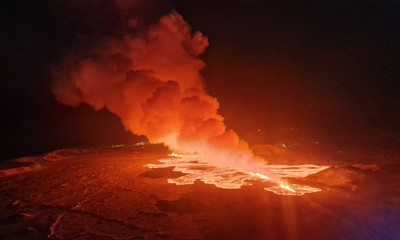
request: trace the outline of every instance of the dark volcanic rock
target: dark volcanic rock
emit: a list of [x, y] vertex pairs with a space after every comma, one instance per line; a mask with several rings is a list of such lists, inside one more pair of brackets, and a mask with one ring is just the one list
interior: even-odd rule
[[[298, 181], [318, 184], [322, 192], [297, 196], [280, 196], [264, 190], [264, 186], [257, 183], [250, 187], [229, 190], [198, 182], [193, 185], [180, 185], [168, 184], [167, 178], [179, 177], [180, 173], [173, 172], [172, 169], [150, 169], [143, 167], [167, 156], [161, 150], [157, 153], [145, 150], [140, 147], [114, 148], [115, 149], [67, 150], [51, 153], [41, 157], [30, 158], [36, 167], [13, 165], [2, 170], [16, 173], [1, 176], [0, 187], [1, 200], [0, 209], [0, 239], [193, 239], [353, 239], [399, 239], [400, 231], [397, 226], [400, 221], [400, 201], [398, 184], [400, 180], [398, 165], [368, 164], [353, 164], [349, 166], [333, 167]], [[12, 167], [25, 170], [18, 171]]]

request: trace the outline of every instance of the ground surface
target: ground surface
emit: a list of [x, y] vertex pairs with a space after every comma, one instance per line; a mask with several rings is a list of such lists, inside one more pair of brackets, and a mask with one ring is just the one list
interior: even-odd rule
[[281, 196], [264, 190], [261, 183], [239, 189], [221, 189], [214, 186], [198, 182], [192, 185], [179, 186], [167, 183], [167, 178], [176, 178], [183, 175], [170, 169], [147, 169], [144, 165], [154, 163], [159, 159], [166, 157], [166, 152], [153, 146], [133, 146], [116, 148], [61, 150], [43, 156], [19, 159], [4, 163], [0, 168], [0, 239], [207, 239], [394, 239], [400, 239], [400, 183], [400, 169], [398, 155], [388, 154], [379, 151], [367, 152], [359, 150], [346, 153], [338, 153], [336, 165], [332, 163], [333, 156], [329, 160], [332, 167], [321, 172], [303, 179], [292, 179], [293, 183], [305, 183], [321, 188], [322, 192], [296, 196]]

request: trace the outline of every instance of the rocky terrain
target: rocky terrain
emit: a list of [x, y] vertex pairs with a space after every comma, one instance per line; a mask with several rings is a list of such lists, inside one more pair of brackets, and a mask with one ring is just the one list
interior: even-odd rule
[[191, 185], [181, 185], [169, 184], [167, 180], [180, 177], [183, 173], [173, 171], [172, 168], [152, 169], [143, 167], [148, 164], [157, 164], [157, 160], [167, 157], [167, 151], [156, 146], [140, 145], [122, 147], [91, 149], [69, 149], [52, 152], [45, 155], [11, 160], [3, 163], [0, 168], [0, 239], [210, 239], [394, 239], [400, 239], [400, 230], [398, 226], [400, 219], [400, 166], [394, 154], [392, 157], [379, 152], [372, 156], [362, 151], [355, 151], [345, 156], [341, 155], [341, 160], [331, 167], [313, 175], [304, 178], [290, 179], [291, 183], [307, 184], [319, 187], [323, 191], [299, 196], [284, 196], [264, 191], [262, 182], [236, 189], [223, 189], [198, 181]]

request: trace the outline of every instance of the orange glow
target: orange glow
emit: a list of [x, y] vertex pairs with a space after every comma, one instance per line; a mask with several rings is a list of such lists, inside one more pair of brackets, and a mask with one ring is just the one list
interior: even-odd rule
[[289, 191], [293, 193], [296, 193], [296, 191], [289, 186], [289, 185], [284, 183], [281, 181], [279, 181], [279, 183], [280, 187]]
[[[298, 190], [279, 182], [279, 173], [273, 171], [254, 156], [246, 142], [232, 129], [227, 129], [222, 116], [218, 113], [219, 103], [217, 99], [207, 93], [203, 86], [200, 72], [206, 65], [200, 58], [209, 45], [208, 38], [199, 32], [194, 32], [181, 15], [174, 11], [162, 17], [155, 23], [145, 29], [126, 29], [116, 38], [106, 38], [89, 52], [94, 52], [88, 55], [86, 51], [75, 59], [70, 59], [54, 73], [53, 93], [58, 102], [72, 106], [87, 104], [97, 110], [104, 108], [117, 115], [126, 129], [135, 134], [146, 136], [150, 143], [161, 143], [176, 151], [199, 153], [216, 172], [208, 171], [211, 175], [201, 178], [205, 182], [226, 188], [239, 188], [258, 178], [264, 181], [270, 181], [284, 190], [296, 194]], [[228, 169], [229, 174], [242, 175], [239, 179], [224, 177], [219, 181], [221, 174], [227, 174]], [[131, 18], [128, 23], [131, 27], [135, 27], [138, 19]], [[189, 182], [189, 179], [178, 179], [176, 184]], [[255, 176], [250, 179], [248, 174], [242, 173], [255, 172]], [[180, 161], [167, 163], [178, 167]], [[193, 172], [189, 165], [185, 171]]]
[[168, 183], [183, 185], [193, 184], [198, 180], [208, 184], [212, 184], [219, 188], [230, 189], [239, 189], [245, 186], [250, 186], [255, 182], [262, 182], [265, 186], [264, 190], [280, 195], [295, 195], [300, 196], [309, 193], [319, 192], [321, 189], [311, 186], [295, 184], [289, 184], [281, 177], [290, 178], [302, 178], [328, 168], [328, 166], [306, 165], [264, 165], [264, 167], [270, 169], [277, 175], [273, 178], [257, 172], [245, 172], [236, 170], [232, 168], [221, 166], [217, 166], [210, 164], [212, 161], [205, 161], [203, 157], [197, 154], [181, 154], [175, 152], [169, 155], [173, 158], [159, 159], [160, 164], [149, 164], [144, 167], [156, 169], [173, 167], [173, 171], [181, 172], [186, 175], [176, 178], [172, 178], [168, 179]]
[[208, 46], [208, 38], [199, 32], [193, 32], [189, 24], [185, 22], [182, 16], [173, 11], [163, 17], [140, 34], [127, 32], [122, 39], [107, 39], [95, 49], [95, 53], [91, 55], [84, 54], [71, 65], [61, 66], [54, 74], [53, 92], [57, 101], [67, 105], [74, 106], [84, 103], [90, 105], [96, 110], [105, 108], [120, 117], [122, 124], [134, 134], [145, 135], [151, 143], [162, 143], [172, 149], [182, 151], [190, 144], [192, 149], [194, 145], [201, 145], [200, 149], [192, 150], [207, 155], [206, 145], [214, 149], [218, 148], [232, 156], [234, 151], [238, 155], [250, 154], [248, 144], [239, 137], [236, 132], [226, 127], [222, 116], [218, 113], [219, 103], [217, 99], [209, 95], [203, 87], [200, 71], [206, 66], [200, 58]]

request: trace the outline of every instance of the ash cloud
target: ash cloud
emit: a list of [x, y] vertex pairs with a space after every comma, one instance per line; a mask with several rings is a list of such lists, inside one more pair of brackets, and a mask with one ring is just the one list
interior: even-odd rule
[[138, 17], [129, 17], [129, 12], [137, 6], [137, 2], [118, 1], [122, 22], [114, 29], [123, 29], [120, 33], [103, 37], [95, 46], [82, 50], [73, 57], [66, 58], [63, 64], [57, 67], [54, 72], [54, 80], [52, 91], [57, 101], [65, 105], [76, 106], [85, 103], [97, 110], [105, 108], [119, 117], [125, 128], [135, 134], [145, 135], [151, 143], [163, 143], [174, 150], [199, 152], [209, 159], [213, 159], [216, 164], [234, 167], [243, 170], [253, 170], [258, 169], [265, 173], [259, 162], [255, 161], [245, 141], [241, 140], [233, 130], [227, 130], [222, 116], [218, 114], [219, 103], [217, 99], [207, 94], [202, 84], [201, 70], [205, 67], [205, 63], [199, 58], [205, 51], [210, 42], [201, 32], [193, 31], [191, 27], [176, 10], [161, 17], [156, 23], [145, 26]]

